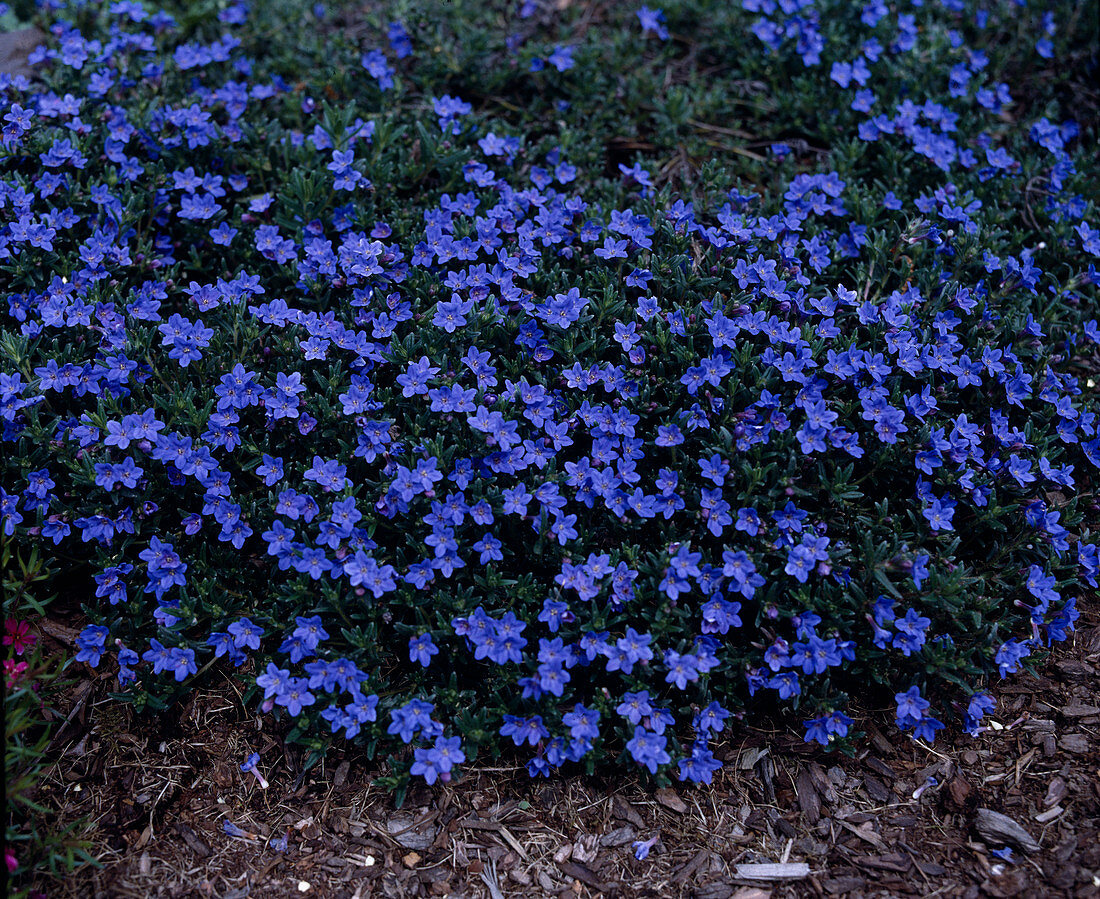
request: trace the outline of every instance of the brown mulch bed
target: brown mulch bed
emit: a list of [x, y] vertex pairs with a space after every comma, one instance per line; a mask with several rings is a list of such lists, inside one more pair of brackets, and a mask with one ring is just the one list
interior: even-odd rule
[[[634, 781], [577, 777], [531, 781], [522, 769], [474, 767], [453, 785], [413, 786], [402, 810], [370, 782], [377, 769], [350, 753], [331, 753], [326, 763], [300, 775], [301, 756], [244, 711], [231, 683], [197, 695], [182, 709], [153, 720], [136, 720], [106, 696], [109, 680], [85, 681], [72, 692], [72, 715], [54, 745], [58, 757], [35, 797], [68, 821], [86, 816], [101, 869], [87, 867], [63, 881], [42, 882], [45, 895], [112, 897], [325, 897], [682, 896], [700, 899], [762, 899], [766, 897], [1021, 896], [1100, 896], [1100, 608], [1087, 604], [1073, 642], [1057, 648], [1040, 677], [1019, 677], [998, 685], [1000, 728], [974, 738], [940, 739], [933, 748], [870, 728], [858, 752], [851, 758], [802, 743], [797, 733], [740, 725], [719, 755], [727, 762], [712, 787], [654, 790]], [[266, 791], [237, 767], [249, 751], [260, 751], [271, 786]], [[988, 812], [1000, 812], [1025, 831], [998, 836], [983, 825]], [[633, 843], [660, 836], [647, 859], [635, 859]], [[992, 853], [1006, 844], [1014, 848], [1009, 861]], [[246, 835], [231, 837], [222, 828], [228, 820]], [[269, 845], [280, 836], [288, 840], [284, 853]]]

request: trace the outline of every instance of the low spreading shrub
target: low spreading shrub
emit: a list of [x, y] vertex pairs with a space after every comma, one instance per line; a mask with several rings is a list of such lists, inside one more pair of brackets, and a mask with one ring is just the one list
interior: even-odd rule
[[88, 593], [77, 661], [117, 667], [120, 699], [162, 710], [214, 665], [238, 672], [249, 700], [317, 754], [337, 735], [389, 760], [388, 785], [402, 791], [411, 774], [435, 783], [478, 756], [517, 751], [533, 776], [620, 760], [658, 776], [708, 782], [717, 768], [712, 742], [746, 714], [796, 712], [809, 741], [843, 747], [858, 734], [849, 700], [890, 698], [899, 730], [929, 741], [951, 720], [974, 734], [995, 705], [983, 685], [1016, 671], [1073, 630], [1080, 591], [1097, 585], [1097, 326], [1095, 111], [1066, 119], [1072, 78], [1090, 65], [1091, 19], [1063, 4], [1050, 14], [1018, 4], [793, 2], [613, 4], [550, 14], [537, 4], [420, 4], [408, 17], [286, 4], [97, 4], [46, 2], [34, 14], [51, 36], [33, 57], [43, 80], [4, 79], [0, 262], [7, 287], [3, 335], [3, 535], [19, 545], [44, 547]]

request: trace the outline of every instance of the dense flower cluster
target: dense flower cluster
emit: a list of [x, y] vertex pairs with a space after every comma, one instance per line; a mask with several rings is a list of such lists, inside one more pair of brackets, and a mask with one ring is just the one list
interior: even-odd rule
[[[37, 55], [48, 86], [4, 78], [0, 260], [9, 275], [0, 392], [4, 447], [3, 532], [84, 562], [92, 623], [77, 638], [78, 660], [96, 666], [109, 656], [141, 702], [158, 701], [215, 659], [246, 672], [262, 710], [371, 744], [409, 745], [403, 769], [434, 784], [479, 751], [506, 744], [525, 754], [532, 777], [621, 750], [653, 775], [670, 765], [682, 780], [711, 782], [714, 739], [751, 704], [809, 708], [804, 738], [826, 746], [849, 735], [846, 686], [867, 678], [896, 694], [896, 726], [928, 741], [953, 717], [975, 734], [994, 703], [976, 685], [1072, 632], [1079, 584], [1098, 585], [1097, 506], [1075, 493], [1100, 467], [1097, 393], [1074, 364], [1100, 343], [1100, 325], [1079, 315], [1082, 298], [1095, 303], [1100, 243], [1074, 160], [1079, 127], [1038, 117], [1028, 124], [1026, 163], [1001, 143], [998, 113], [1014, 101], [1008, 86], [985, 79], [988, 57], [951, 30], [941, 100], [920, 99], [883, 73], [887, 58], [922, 48], [918, 16], [953, 18], [964, 4], [901, 13], [875, 1], [862, 8], [860, 55], [827, 38], [817, 4], [744, 0], [746, 23], [772, 53], [791, 45], [834, 102], [851, 108], [859, 153], [891, 153], [923, 173], [903, 183], [868, 186], [851, 162], [813, 171], [784, 168], [790, 147], [773, 147], [778, 191], [724, 190], [712, 205], [656, 191], [652, 172], [637, 162], [599, 194], [557, 146], [535, 152], [464, 98], [427, 89], [414, 109], [399, 102], [418, 65], [418, 38], [399, 22], [356, 59], [358, 88], [377, 99], [375, 119], [303, 98], [241, 49], [247, 6], [234, 2], [193, 34], [136, 3], [111, 2], [86, 33], [59, 19]], [[1008, 195], [1043, 177], [1056, 246], [984, 243]], [[440, 188], [410, 216], [398, 181], [394, 129], [413, 121]], [[671, 37], [664, 12], [640, 5], [628, 26], [637, 40]], [[529, 73], [569, 75], [586, 50], [558, 44]], [[242, 768], [265, 784], [253, 755]]]

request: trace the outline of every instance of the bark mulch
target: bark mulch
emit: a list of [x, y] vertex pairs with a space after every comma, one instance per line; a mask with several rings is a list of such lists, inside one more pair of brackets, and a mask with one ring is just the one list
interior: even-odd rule
[[[371, 783], [377, 769], [352, 754], [332, 752], [326, 762], [302, 775], [300, 755], [244, 710], [232, 683], [197, 695], [183, 708], [153, 720], [137, 720], [107, 697], [109, 680], [87, 680], [73, 692], [68, 722], [54, 741], [57, 758], [35, 797], [67, 822], [85, 816], [101, 868], [86, 867], [63, 881], [42, 882], [46, 896], [143, 897], [477, 897], [693, 897], [697, 899], [765, 899], [769, 897], [1088, 897], [1100, 895], [1100, 608], [1087, 604], [1073, 642], [1057, 648], [1040, 676], [1007, 680], [999, 686], [999, 727], [974, 739], [961, 734], [929, 746], [869, 728], [855, 757], [821, 751], [792, 732], [740, 724], [721, 752], [727, 764], [711, 788], [646, 789], [639, 781], [575, 777], [533, 782], [518, 768], [475, 767], [451, 785], [413, 786], [402, 809]], [[238, 766], [250, 751], [261, 751], [270, 786], [266, 791]], [[658, 837], [647, 858], [635, 858], [634, 843]]]

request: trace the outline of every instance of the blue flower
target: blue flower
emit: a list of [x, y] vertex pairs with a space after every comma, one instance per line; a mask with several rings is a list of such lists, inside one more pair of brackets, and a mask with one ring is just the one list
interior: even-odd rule
[[182, 682], [189, 676], [197, 673], [197, 667], [194, 650], [174, 647], [170, 650], [169, 658], [166, 668], [172, 671], [177, 682]]
[[659, 833], [646, 840], [633, 841], [632, 845], [635, 851], [635, 857], [639, 860], [643, 860], [648, 857], [649, 853], [660, 838]]
[[105, 643], [109, 633], [107, 626], [87, 625], [77, 637], [75, 643], [80, 651], [76, 656], [77, 661], [86, 662], [92, 667], [96, 667], [105, 651]]
[[827, 717], [823, 716], [804, 722], [806, 733], [803, 742], [817, 742], [824, 746], [828, 746], [831, 739], [831, 735], [827, 726]]
[[1026, 642], [1020, 643], [1014, 640], [1008, 640], [1003, 643], [996, 652], [995, 661], [1002, 679], [1009, 673], [1015, 673], [1018, 669], [1020, 661], [1031, 654], [1030, 648]]
[[228, 632], [233, 638], [233, 645], [239, 649], [250, 648], [254, 650], [260, 650], [260, 640], [264, 634], [264, 630], [246, 618], [242, 618], [228, 626]]
[[312, 705], [316, 702], [314, 695], [308, 691], [309, 683], [305, 678], [291, 677], [281, 684], [275, 698], [276, 703], [286, 707], [289, 715], [296, 717], [301, 714], [304, 707]]
[[437, 778], [446, 782], [450, 780], [450, 773], [455, 765], [461, 764], [467, 759], [461, 748], [461, 741], [459, 737], [447, 738], [439, 736], [431, 748], [417, 747], [414, 751], [414, 761], [409, 773], [423, 775], [428, 784], [433, 784]]
[[432, 657], [439, 653], [439, 649], [433, 644], [431, 634], [426, 633], [409, 639], [409, 657], [411, 662], [417, 662], [425, 668], [431, 664]]
[[536, 715], [528, 718], [510, 715], [504, 715], [504, 723], [500, 729], [501, 736], [511, 736], [516, 746], [521, 746], [525, 743], [535, 746], [541, 740], [549, 737], [549, 732], [543, 724], [541, 716]]
[[387, 730], [389, 734], [399, 736], [405, 744], [409, 743], [418, 731], [426, 738], [431, 738], [441, 733], [441, 727], [429, 717], [434, 709], [432, 704], [423, 700], [413, 699], [403, 706], [391, 711], [391, 722]]
[[651, 774], [656, 774], [658, 767], [670, 761], [672, 757], [664, 750], [668, 739], [661, 735], [649, 732], [642, 727], [635, 727], [634, 736], [627, 744], [627, 749], [638, 763], [649, 770]]
[[669, 31], [664, 27], [665, 15], [661, 9], [652, 9], [644, 5], [637, 10], [636, 14], [643, 30], [644, 35], [652, 34], [660, 40], [665, 41], [669, 39]]
[[918, 686], [913, 686], [903, 693], [896, 694], [895, 699], [897, 703], [897, 719], [899, 727], [905, 729], [921, 719], [930, 705], [929, 701], [921, 697]]
[[690, 756], [680, 759], [678, 763], [680, 770], [679, 779], [699, 783], [710, 784], [714, 773], [722, 767], [722, 763], [714, 758], [713, 754], [703, 745], [696, 743], [692, 748]]

